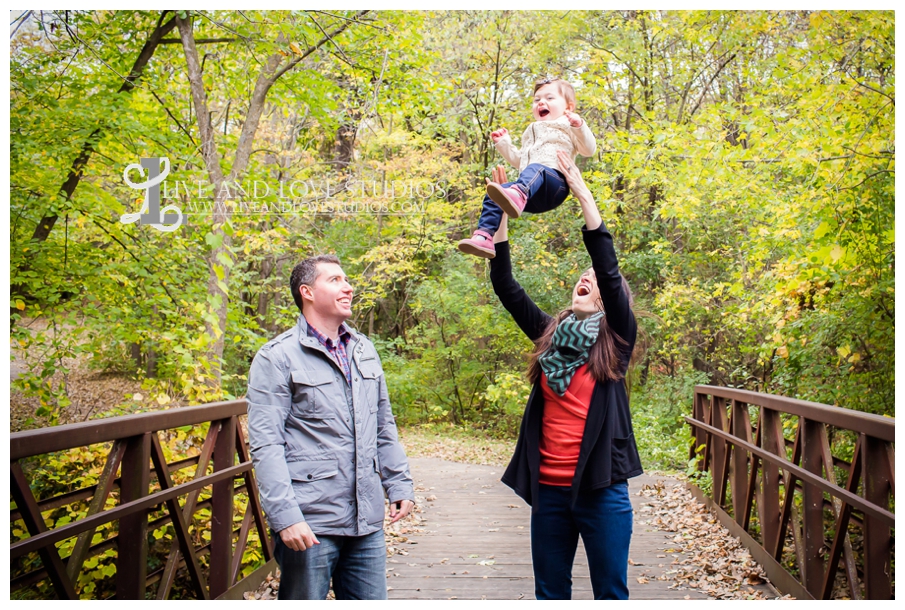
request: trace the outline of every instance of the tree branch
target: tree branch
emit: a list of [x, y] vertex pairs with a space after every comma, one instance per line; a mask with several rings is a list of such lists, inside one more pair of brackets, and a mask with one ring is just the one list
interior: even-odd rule
[[620, 58], [616, 53], [611, 50], [596, 44], [590, 39], [586, 39], [589, 45], [596, 49], [604, 51], [610, 54], [618, 61], [624, 65], [638, 80], [643, 82], [643, 80], [635, 71], [630, 64]]
[[693, 115], [698, 109], [702, 103], [712, 83], [721, 72], [738, 54], [734, 53], [720, 65], [703, 89], [701, 95], [693, 109], [689, 112], [689, 117]]
[[871, 174], [870, 174], [858, 183], [854, 185], [840, 188], [839, 191], [850, 190], [856, 188], [861, 185], [868, 180], [879, 175], [884, 174], [890, 174], [894, 173], [894, 170], [880, 170]]
[[309, 15], [309, 17], [311, 20], [325, 37], [329, 39], [329, 40], [343, 58], [346, 63], [351, 67], [355, 65], [354, 64], [343, 51], [323, 28], [319, 23], [313, 16]]
[[[131, 70], [118, 90], [119, 93], [129, 93], [136, 87], [135, 83], [141, 76], [162, 38], [176, 26], [175, 17], [155, 28], [144, 45]], [[101, 132], [101, 128], [96, 128], [88, 137], [72, 164], [66, 180], [59, 190], [67, 202], [71, 199], [81, 179], [81, 172], [87, 164], [93, 153], [95, 144]], [[58, 218], [58, 214], [48, 214], [41, 219], [34, 231], [31, 240], [42, 242], [46, 240], [53, 228]]]
[[183, 46], [191, 92], [201, 143], [201, 155], [212, 182], [217, 190], [224, 179], [216, 146], [208, 105], [206, 92], [204, 87], [202, 70], [194, 40], [191, 18], [183, 19], [177, 15], [176, 20]]
[[[339, 26], [301, 54], [292, 60], [282, 68], [278, 68], [282, 58], [281, 54], [275, 53], [269, 57], [264, 67], [259, 74], [249, 105], [237, 145], [234, 161], [229, 175], [231, 181], [236, 179], [245, 169], [250, 158], [254, 137], [263, 112], [267, 94], [275, 82], [283, 75], [328, 42], [334, 43], [333, 39], [347, 29], [353, 22], [346, 22]], [[369, 11], [359, 11], [357, 18], [364, 15]]]
[[[235, 42], [238, 38], [202, 38], [194, 40], [196, 45], [204, 44], [223, 43], [228, 43]], [[182, 44], [181, 38], [166, 38], [160, 41], [160, 44]]]
[[[317, 50], [327, 42], [340, 34], [344, 31], [353, 23], [358, 21], [351, 21], [340, 26], [331, 33], [327, 35], [309, 48], [299, 56], [295, 58], [277, 72], [272, 79], [274, 82], [287, 72], [292, 69], [311, 54]], [[358, 11], [355, 17], [356, 20], [369, 12], [368, 10]]]
[[155, 98], [178, 127], [189, 139], [192, 144], [197, 147], [197, 144], [191, 134], [179, 120], [170, 110], [166, 105], [163, 100], [159, 97], [155, 91], [151, 90], [151, 95]]
[[894, 106], [895, 103], [895, 98], [886, 93], [871, 86], [866, 84], [859, 81], [853, 77], [846, 71], [846, 75], [853, 81], [857, 84], [869, 90], [879, 94], [887, 98], [891, 101]]

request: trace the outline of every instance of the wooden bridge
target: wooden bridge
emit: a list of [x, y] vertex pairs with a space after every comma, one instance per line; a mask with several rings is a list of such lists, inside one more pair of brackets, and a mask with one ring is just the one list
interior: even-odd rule
[[[499, 480], [502, 470], [498, 467], [456, 463], [433, 458], [411, 459], [411, 466], [418, 497], [434, 498], [424, 502], [420, 532], [406, 534], [406, 540], [395, 545], [398, 552], [388, 558], [389, 599], [534, 599], [534, 582], [530, 552], [530, 508]], [[629, 557], [628, 581], [631, 599], [708, 599], [707, 594], [682, 586], [663, 577], [674, 567], [672, 562], [683, 555], [673, 540], [675, 534], [661, 531], [643, 522], [644, 514], [640, 509], [646, 498], [637, 493], [644, 485], [681, 485], [673, 479], [643, 475], [630, 480], [630, 492], [635, 518]], [[573, 570], [573, 599], [593, 599], [586, 556], [580, 543]], [[780, 595], [766, 583], [755, 586], [770, 598]]]
[[[257, 588], [274, 565], [244, 434], [244, 400], [107, 419], [13, 434], [10, 441], [12, 510], [11, 587], [13, 597], [70, 599], [87, 595], [131, 599], [184, 597], [236, 599]], [[698, 386], [689, 424], [693, 426], [700, 471], [711, 475], [713, 497], [698, 494], [759, 561], [779, 591], [800, 598], [829, 598], [842, 587], [851, 598], [890, 599], [892, 594], [894, 419], [740, 390]], [[388, 560], [390, 599], [533, 599], [528, 507], [499, 482], [500, 468], [420, 459], [411, 461], [419, 495], [424, 495], [421, 532], [407, 536]], [[635, 599], [702, 598], [699, 592], [672, 588], [659, 578], [668, 565], [662, 560], [669, 536], [640, 522], [638, 488], [654, 479], [639, 477], [629, 482], [636, 514], [629, 569], [630, 592]], [[88, 480], [78, 458], [85, 447], [102, 447], [106, 457], [102, 471]], [[579, 549], [573, 576], [573, 597], [591, 598], [585, 554]], [[48, 472], [37, 455], [72, 459], [70, 472]], [[32, 488], [54, 490], [36, 496]]]

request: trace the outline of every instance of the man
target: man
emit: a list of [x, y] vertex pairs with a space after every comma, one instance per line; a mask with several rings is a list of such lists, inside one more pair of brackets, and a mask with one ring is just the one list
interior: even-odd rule
[[332, 577], [336, 599], [386, 599], [386, 549], [383, 531], [384, 497], [381, 482], [390, 502], [390, 514], [394, 523], [409, 513], [414, 505], [413, 485], [406, 457], [398, 439], [380, 360], [372, 342], [344, 324], [351, 315], [353, 290], [335, 255], [321, 255], [304, 260], [293, 269], [290, 282], [293, 297], [301, 312], [297, 325], [260, 348], [250, 368], [247, 397], [249, 440], [262, 503], [275, 538], [275, 556], [282, 571], [279, 599], [326, 599]]

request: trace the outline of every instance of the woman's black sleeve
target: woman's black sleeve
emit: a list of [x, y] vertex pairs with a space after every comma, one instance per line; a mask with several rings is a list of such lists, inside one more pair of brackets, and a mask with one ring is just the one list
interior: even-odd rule
[[630, 344], [634, 344], [637, 332], [637, 324], [629, 303], [629, 296], [623, 289], [622, 282], [612, 236], [608, 231], [604, 223], [596, 229], [589, 231], [586, 227], [582, 227], [583, 239], [587, 250], [591, 258], [608, 323], [611, 329]]
[[509, 241], [495, 244], [496, 256], [490, 260], [490, 277], [494, 290], [504, 307], [511, 315], [522, 331], [533, 341], [540, 338], [552, 318], [540, 309], [530, 298], [514, 278], [512, 274]]

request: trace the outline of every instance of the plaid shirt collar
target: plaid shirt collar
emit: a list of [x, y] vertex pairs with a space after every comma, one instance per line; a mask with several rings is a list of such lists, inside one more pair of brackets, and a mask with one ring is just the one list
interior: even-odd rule
[[334, 360], [341, 368], [346, 378], [347, 382], [351, 383], [351, 366], [346, 349], [351, 338], [351, 334], [347, 326], [343, 322], [339, 327], [338, 341], [334, 341], [319, 331], [309, 322], [307, 323], [308, 335], [317, 339], [325, 348]]

